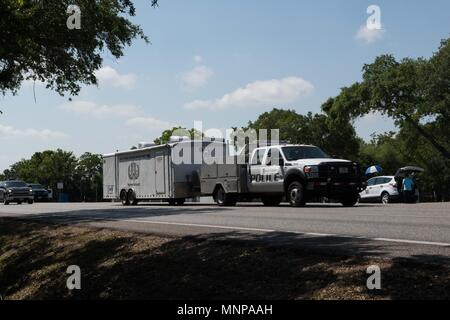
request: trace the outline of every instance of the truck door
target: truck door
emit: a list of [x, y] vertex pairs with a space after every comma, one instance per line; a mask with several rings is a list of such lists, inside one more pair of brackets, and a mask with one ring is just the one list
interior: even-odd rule
[[283, 168], [283, 159], [280, 150], [277, 148], [270, 148], [266, 155], [262, 169], [262, 173], [264, 176], [265, 183], [264, 186], [263, 191], [267, 193], [282, 193], [284, 189], [283, 183], [284, 179]]
[[161, 194], [165, 193], [166, 192], [165, 187], [166, 182], [165, 179], [165, 163], [164, 159], [165, 159], [164, 155], [161, 153], [157, 153], [155, 159], [155, 183], [156, 193]]
[[262, 173], [263, 163], [264, 156], [266, 152], [265, 148], [261, 149], [255, 149], [252, 155], [250, 165], [250, 183], [249, 188], [250, 192], [258, 193], [263, 192], [264, 188], [264, 182]]

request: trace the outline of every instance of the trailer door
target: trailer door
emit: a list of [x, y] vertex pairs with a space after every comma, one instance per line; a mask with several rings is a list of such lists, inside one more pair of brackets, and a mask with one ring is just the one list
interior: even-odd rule
[[155, 175], [156, 193], [161, 194], [165, 193], [166, 192], [165, 187], [165, 166], [164, 155], [160, 153], [157, 153], [155, 160]]
[[111, 156], [103, 157], [103, 199], [115, 199], [117, 196], [117, 181], [116, 177], [117, 173], [116, 164], [116, 159], [115, 155]]

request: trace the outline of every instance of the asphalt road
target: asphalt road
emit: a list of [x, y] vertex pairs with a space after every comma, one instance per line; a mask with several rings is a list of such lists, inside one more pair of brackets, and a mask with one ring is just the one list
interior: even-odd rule
[[63, 223], [87, 224], [92, 226], [114, 228], [125, 230], [173, 235], [225, 239], [240, 239], [248, 241], [263, 241], [274, 244], [294, 245], [313, 250], [321, 250], [332, 253], [340, 251], [355, 255], [395, 257], [410, 257], [425, 259], [450, 261], [450, 203], [410, 204], [393, 204], [387, 205], [361, 204], [353, 208], [345, 208], [339, 205], [309, 205], [303, 208], [292, 208], [287, 205], [273, 208], [254, 204], [241, 204], [236, 207], [221, 208], [214, 205], [187, 205], [180, 207], [173, 207], [163, 204], [143, 204], [136, 207], [124, 207], [117, 203], [37, 203], [32, 205], [0, 205], [0, 217], [21, 217]]

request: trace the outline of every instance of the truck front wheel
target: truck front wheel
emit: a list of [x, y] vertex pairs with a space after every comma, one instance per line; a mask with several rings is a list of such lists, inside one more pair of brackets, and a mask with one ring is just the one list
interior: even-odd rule
[[295, 181], [290, 184], [288, 188], [287, 197], [291, 206], [295, 207], [299, 207], [304, 206], [306, 202], [304, 189], [303, 185], [299, 182]]
[[344, 207], [352, 207], [357, 203], [359, 199], [359, 195], [357, 194], [351, 194], [349, 195], [344, 197], [340, 199], [340, 201]]
[[216, 191], [214, 197], [214, 198], [216, 202], [219, 206], [232, 206], [236, 205], [237, 200], [236, 200], [235, 196], [226, 193], [222, 186], [220, 186]]

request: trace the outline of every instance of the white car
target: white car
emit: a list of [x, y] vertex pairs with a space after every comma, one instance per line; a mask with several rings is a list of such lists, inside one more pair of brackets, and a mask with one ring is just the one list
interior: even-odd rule
[[360, 192], [360, 202], [380, 202], [386, 204], [398, 200], [400, 197], [398, 190], [397, 183], [394, 176], [378, 176], [368, 180], [366, 189]]

